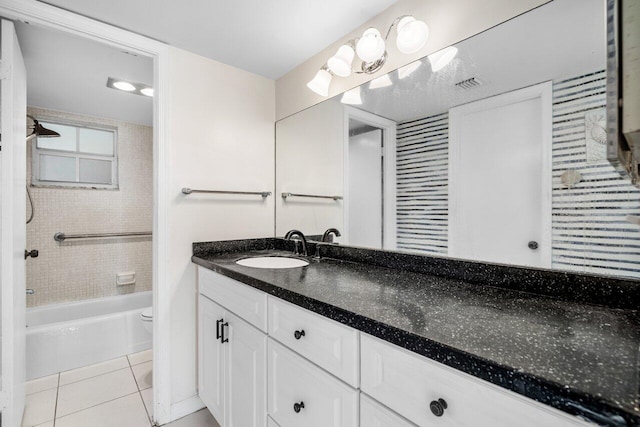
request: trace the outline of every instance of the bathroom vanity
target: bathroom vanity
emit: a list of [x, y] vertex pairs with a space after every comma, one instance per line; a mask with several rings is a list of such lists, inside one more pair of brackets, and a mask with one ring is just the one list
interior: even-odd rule
[[479, 426], [570, 426], [589, 425], [628, 426], [640, 424], [638, 366], [640, 323], [636, 309], [640, 296], [640, 286], [634, 281], [353, 248], [326, 244], [310, 244], [312, 255], [319, 245], [320, 261], [307, 256], [308, 266], [282, 269], [245, 267], [236, 263], [239, 259], [265, 255], [292, 256], [293, 243], [278, 238], [220, 242], [195, 243], [192, 261], [198, 265], [199, 319], [199, 395], [222, 426]]

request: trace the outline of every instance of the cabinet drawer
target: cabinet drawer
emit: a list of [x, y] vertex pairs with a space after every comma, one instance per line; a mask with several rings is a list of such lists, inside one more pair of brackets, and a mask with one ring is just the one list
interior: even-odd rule
[[199, 292], [214, 301], [264, 332], [267, 332], [267, 318], [266, 314], [267, 300], [267, 295], [263, 292], [255, 289], [249, 286], [207, 269], [198, 266]]
[[269, 338], [268, 343], [268, 413], [280, 427], [353, 427], [358, 425], [358, 392], [280, 344]]
[[358, 331], [294, 305], [273, 297], [269, 297], [269, 335], [293, 350], [354, 387], [358, 387], [358, 348], [359, 344]]
[[[505, 427], [509, 426], [532, 427], [586, 426], [590, 424], [524, 397], [515, 394], [456, 370], [375, 338], [361, 334], [361, 387], [362, 391], [411, 421], [421, 426], [430, 426], [449, 427], [480, 426]], [[447, 404], [441, 417], [435, 416], [430, 409], [431, 402], [437, 402], [442, 398]]]
[[366, 395], [362, 392], [360, 402], [360, 427], [416, 427], [415, 424], [411, 423]]

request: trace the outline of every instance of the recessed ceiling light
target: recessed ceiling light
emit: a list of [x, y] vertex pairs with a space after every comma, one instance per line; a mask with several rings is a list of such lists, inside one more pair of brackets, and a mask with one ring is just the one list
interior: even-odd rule
[[153, 96], [153, 88], [149, 84], [127, 81], [127, 80], [110, 77], [107, 80], [106, 86], [109, 88], [115, 89], [142, 96], [151, 97]]
[[136, 89], [136, 87], [132, 84], [128, 82], [124, 81], [117, 81], [113, 83], [113, 87], [117, 89], [129, 92], [137, 90]]

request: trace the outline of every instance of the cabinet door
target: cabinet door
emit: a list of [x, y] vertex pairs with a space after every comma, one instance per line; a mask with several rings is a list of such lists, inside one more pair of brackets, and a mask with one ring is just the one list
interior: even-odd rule
[[225, 318], [225, 310], [204, 296], [199, 296], [199, 303], [198, 355], [199, 381], [199, 396], [221, 426], [225, 426], [224, 399], [225, 372], [224, 361], [224, 346], [217, 337], [217, 321]]
[[362, 393], [361, 392], [360, 407], [360, 427], [416, 427], [416, 426], [374, 400]]
[[225, 427], [264, 427], [266, 423], [266, 335], [243, 320], [228, 313], [225, 321], [229, 323], [224, 328], [224, 337], [228, 339], [228, 343], [224, 343], [226, 360], [226, 423], [220, 423]]
[[268, 413], [282, 427], [354, 427], [358, 425], [358, 391], [352, 388], [275, 341], [268, 338]]

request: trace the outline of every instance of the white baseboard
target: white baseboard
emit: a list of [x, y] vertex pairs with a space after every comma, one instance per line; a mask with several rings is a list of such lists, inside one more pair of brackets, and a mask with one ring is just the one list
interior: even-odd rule
[[177, 420], [195, 412], [206, 407], [198, 395], [192, 397], [173, 404], [171, 405], [170, 414], [170, 422]]

